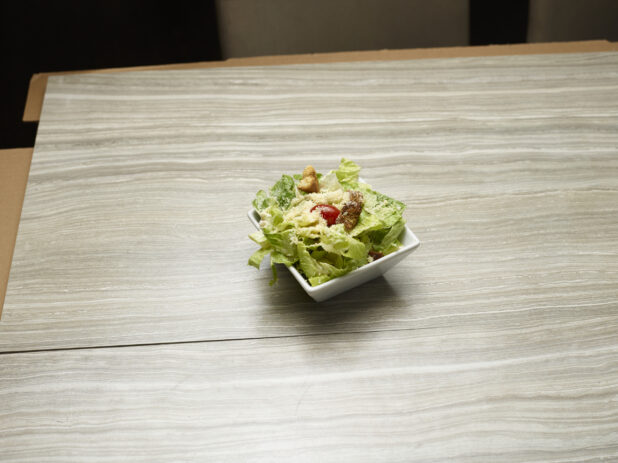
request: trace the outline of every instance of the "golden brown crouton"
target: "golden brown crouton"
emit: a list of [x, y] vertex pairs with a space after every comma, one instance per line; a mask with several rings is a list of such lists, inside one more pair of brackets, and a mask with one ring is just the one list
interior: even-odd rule
[[308, 165], [302, 172], [303, 177], [300, 181], [298, 185], [298, 189], [305, 192], [310, 193], [315, 193], [319, 192], [319, 184], [316, 172], [312, 165]]
[[302, 175], [303, 177], [307, 177], [312, 176], [317, 178], [317, 174], [313, 166], [309, 165], [303, 170]]

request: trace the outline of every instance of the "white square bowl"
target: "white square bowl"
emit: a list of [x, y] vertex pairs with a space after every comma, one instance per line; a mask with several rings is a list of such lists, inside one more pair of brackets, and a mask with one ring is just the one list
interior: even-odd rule
[[[353, 288], [373, 279], [383, 274], [400, 262], [409, 254], [420, 245], [420, 241], [412, 231], [406, 226], [399, 238], [402, 244], [399, 250], [365, 265], [344, 275], [328, 281], [317, 286], [311, 286], [301, 273], [295, 267], [288, 267], [289, 270], [309, 296], [318, 302], [323, 301]], [[253, 225], [259, 230], [260, 228], [259, 223], [261, 219], [258, 212], [254, 209], [248, 211], [248, 216]]]

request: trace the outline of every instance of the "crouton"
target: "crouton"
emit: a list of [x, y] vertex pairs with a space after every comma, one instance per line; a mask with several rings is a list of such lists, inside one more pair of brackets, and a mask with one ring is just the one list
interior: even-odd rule
[[307, 193], [315, 193], [319, 192], [319, 184], [316, 172], [312, 165], [308, 165], [303, 171], [301, 180], [298, 185], [298, 189]]

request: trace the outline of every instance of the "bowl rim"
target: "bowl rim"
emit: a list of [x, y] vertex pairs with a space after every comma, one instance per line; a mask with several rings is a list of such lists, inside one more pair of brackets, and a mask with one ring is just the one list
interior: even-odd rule
[[[316, 286], [311, 286], [305, 278], [295, 267], [286, 265], [287, 268], [307, 293], [311, 294], [326, 290], [331, 287], [341, 285], [354, 278], [355, 275], [371, 270], [371, 268], [378, 267], [400, 255], [408, 253], [414, 250], [421, 244], [418, 238], [406, 224], [404, 229], [402, 235], [408, 234], [413, 242], [406, 245], [403, 244], [398, 250], [372, 262], [366, 264], [346, 274], [328, 281]], [[257, 230], [261, 229], [259, 225], [260, 216], [258, 211], [254, 207], [247, 212], [249, 219]]]

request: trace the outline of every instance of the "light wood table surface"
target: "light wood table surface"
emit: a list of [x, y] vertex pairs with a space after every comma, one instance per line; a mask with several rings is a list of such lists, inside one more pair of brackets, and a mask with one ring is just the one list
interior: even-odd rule
[[[0, 329], [0, 461], [548, 461], [609, 461], [618, 459], [618, 52], [541, 55], [91, 74], [49, 77]], [[343, 155], [363, 166], [362, 176], [374, 187], [407, 203], [407, 223], [423, 242], [420, 249], [384, 277], [320, 305], [312, 302], [284, 270], [276, 287], [268, 287], [269, 268], [258, 271], [245, 264], [255, 245], [246, 236], [253, 230], [245, 215], [255, 192], [273, 183], [284, 172], [299, 172], [309, 162], [322, 172], [335, 167]]]

